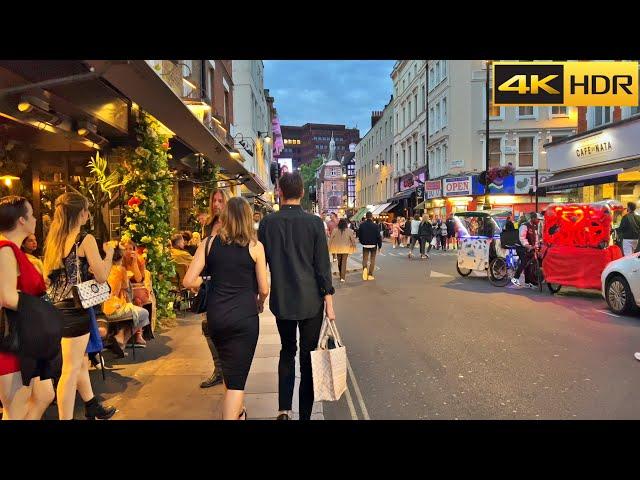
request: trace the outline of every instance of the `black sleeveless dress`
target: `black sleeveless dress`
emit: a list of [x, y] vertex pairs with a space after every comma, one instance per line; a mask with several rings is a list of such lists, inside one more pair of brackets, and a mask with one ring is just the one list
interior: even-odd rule
[[255, 263], [249, 252], [249, 248], [236, 245], [224, 245], [217, 236], [213, 241], [207, 259], [207, 273], [212, 276], [213, 287], [209, 299], [207, 309], [207, 321], [210, 336], [219, 354], [225, 383], [229, 390], [244, 390], [245, 384], [256, 348], [259, 331], [259, 320], [256, 300], [258, 292]]

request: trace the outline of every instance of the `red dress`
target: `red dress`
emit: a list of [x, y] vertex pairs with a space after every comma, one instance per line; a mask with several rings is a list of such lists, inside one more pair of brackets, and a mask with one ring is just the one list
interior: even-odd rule
[[[19, 272], [17, 279], [17, 289], [29, 295], [40, 296], [44, 294], [46, 290], [45, 283], [43, 277], [31, 263], [26, 256], [17, 245], [7, 240], [0, 240], [0, 248], [6, 247], [10, 247], [13, 251], [17, 261]], [[0, 376], [20, 371], [20, 364], [17, 356], [6, 352], [0, 352]]]

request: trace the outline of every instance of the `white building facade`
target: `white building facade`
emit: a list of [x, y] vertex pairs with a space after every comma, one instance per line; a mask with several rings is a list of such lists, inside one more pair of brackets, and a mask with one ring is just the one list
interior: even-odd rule
[[394, 169], [394, 123], [393, 96], [382, 112], [374, 112], [371, 119], [376, 118], [375, 123], [355, 148], [356, 194], [355, 208], [359, 208], [383, 203], [395, 193], [393, 173]]
[[273, 138], [271, 120], [264, 87], [264, 66], [262, 60], [233, 60], [233, 83], [234, 93], [233, 97], [234, 123], [231, 129], [231, 134], [234, 138], [236, 147], [243, 157], [245, 168], [256, 176], [264, 187], [267, 197], [273, 190], [269, 172], [273, 154], [272, 144]]

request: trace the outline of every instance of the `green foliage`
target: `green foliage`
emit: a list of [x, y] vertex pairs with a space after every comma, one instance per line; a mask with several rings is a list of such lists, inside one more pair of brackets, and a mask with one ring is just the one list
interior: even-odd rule
[[219, 167], [207, 161], [203, 167], [201, 180], [208, 182], [197, 185], [194, 197], [194, 208], [191, 214], [190, 221], [194, 226], [192, 231], [201, 231], [203, 226], [198, 222], [197, 217], [198, 211], [202, 209], [208, 210], [209, 204], [209, 199], [211, 192], [216, 188], [219, 171]]
[[310, 163], [301, 165], [300, 170], [304, 183], [305, 194], [301, 203], [303, 208], [308, 211], [311, 211], [312, 205], [308, 195], [311, 186], [316, 187], [316, 174], [323, 163], [323, 157], [318, 157]]
[[127, 149], [123, 164], [126, 207], [125, 227], [122, 233], [123, 238], [131, 238], [137, 245], [146, 249], [145, 253], [146, 267], [151, 273], [154, 292], [156, 297], [159, 321], [174, 317], [172, 300], [170, 294], [171, 284], [170, 279], [175, 276], [175, 264], [172, 259], [168, 245], [172, 231], [170, 224], [170, 214], [172, 207], [172, 194], [174, 175], [169, 169], [168, 161], [171, 157], [168, 152], [169, 146], [168, 137], [161, 134], [158, 122], [148, 114], [141, 112], [136, 131], [139, 144], [135, 150]]

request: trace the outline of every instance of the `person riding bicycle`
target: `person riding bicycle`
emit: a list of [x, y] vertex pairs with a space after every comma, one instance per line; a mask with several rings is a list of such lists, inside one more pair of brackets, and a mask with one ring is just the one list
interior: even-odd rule
[[532, 287], [538, 282], [537, 278], [532, 280], [530, 270], [528, 267], [534, 255], [534, 251], [538, 241], [538, 231], [539, 219], [536, 212], [529, 213], [529, 220], [521, 223], [519, 227], [519, 237], [520, 245], [516, 246], [516, 250], [520, 261], [517, 269], [511, 281], [517, 287], [523, 287], [519, 279], [524, 269], [525, 277], [525, 282], [526, 286]]

